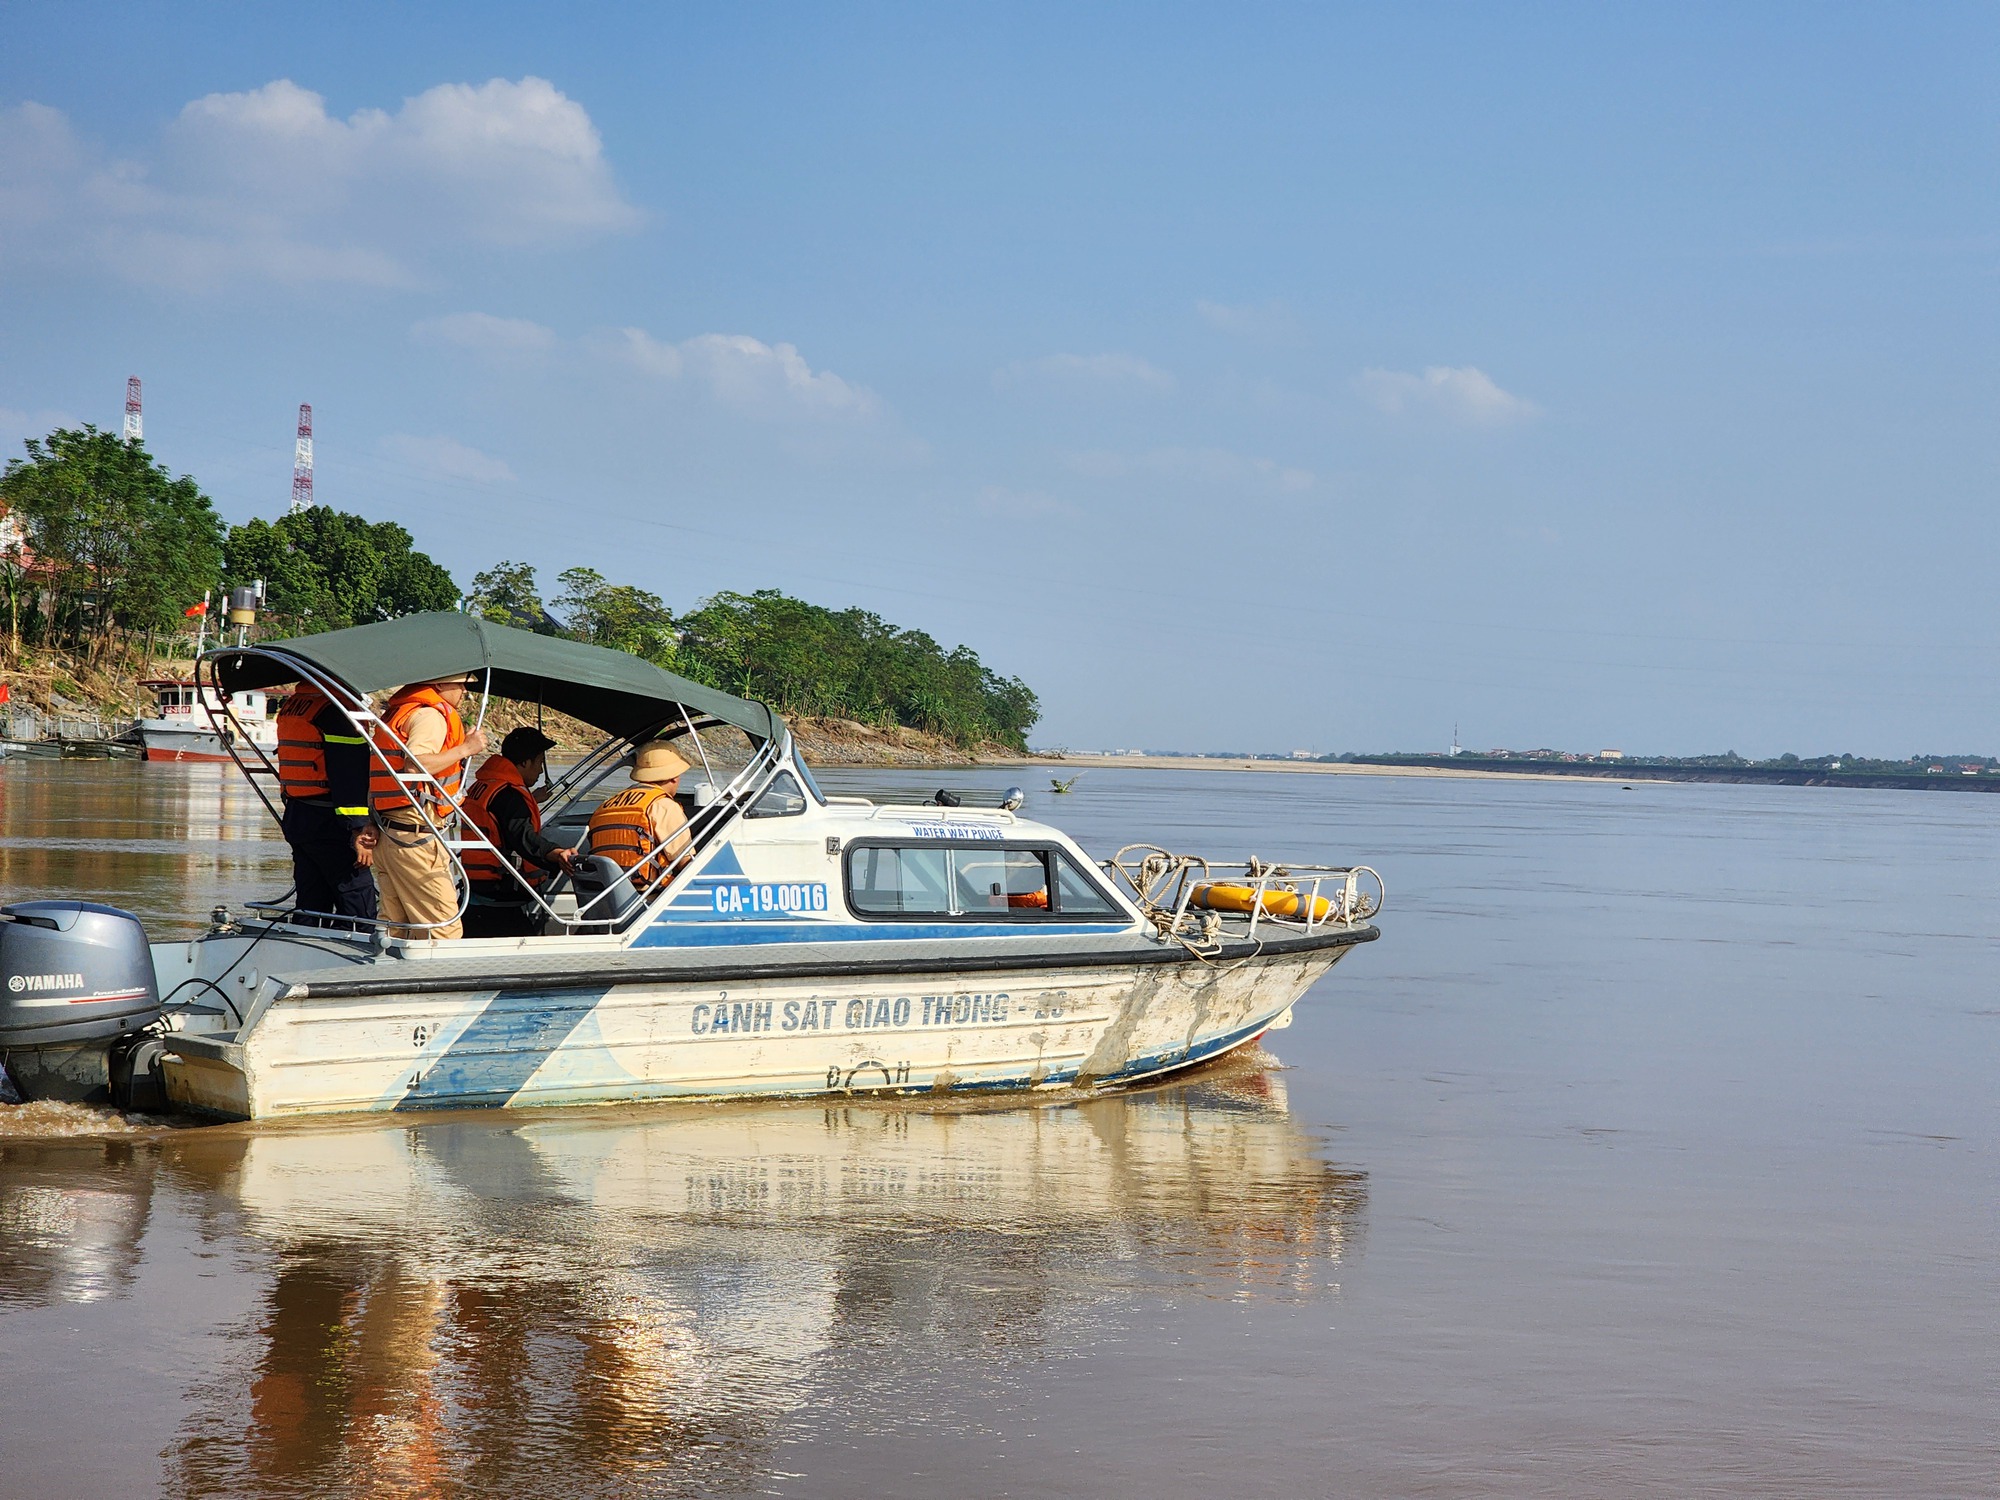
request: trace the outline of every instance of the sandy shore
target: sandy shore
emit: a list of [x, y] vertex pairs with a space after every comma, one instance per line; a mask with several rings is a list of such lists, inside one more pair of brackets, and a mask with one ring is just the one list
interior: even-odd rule
[[1048, 768], [1053, 774], [1091, 768], [1148, 769], [1203, 771], [1231, 771], [1438, 778], [1513, 779], [1559, 779], [1549, 773], [1466, 770], [1437, 767], [1412, 767], [1328, 762], [1214, 758], [1183, 756], [1115, 756], [1067, 755], [1060, 757], [1030, 756], [1026, 758], [982, 763], [995, 766]]

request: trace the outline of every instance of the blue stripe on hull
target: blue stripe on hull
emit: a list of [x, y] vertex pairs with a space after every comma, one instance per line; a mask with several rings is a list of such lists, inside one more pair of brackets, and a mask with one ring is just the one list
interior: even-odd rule
[[[605, 1048], [573, 1045], [572, 1039], [610, 989], [552, 992], [502, 991], [426, 1066], [414, 1084], [388, 1105], [393, 1110], [407, 1110], [505, 1105], [554, 1058], [566, 1055], [579, 1065], [589, 1060], [598, 1074], [615, 1066]], [[600, 1087], [617, 1087], [607, 1079]]]
[[1254, 1039], [1268, 1030], [1281, 1011], [1220, 1037], [1197, 1043], [1189, 1048], [1171, 1049], [1135, 1060], [1100, 1081], [1112, 1083], [1126, 1083], [1202, 1062]]
[[859, 924], [830, 921], [781, 922], [772, 920], [699, 923], [683, 920], [657, 922], [642, 932], [631, 946], [637, 948], [880, 941], [898, 941], [1000, 937], [1098, 936], [1125, 931], [1130, 924], [1122, 920], [1114, 923], [899, 923]]

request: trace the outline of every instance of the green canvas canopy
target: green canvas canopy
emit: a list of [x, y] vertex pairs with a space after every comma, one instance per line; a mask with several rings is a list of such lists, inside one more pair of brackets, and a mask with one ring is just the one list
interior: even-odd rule
[[536, 703], [622, 737], [640, 733], [685, 709], [694, 716], [710, 716], [740, 728], [759, 741], [782, 734], [782, 720], [766, 706], [693, 682], [627, 653], [502, 626], [458, 612], [435, 612], [243, 648], [219, 648], [208, 653], [222, 687], [230, 693], [296, 681], [303, 675], [286, 660], [304, 661], [364, 695], [461, 673], [490, 673], [493, 696]]

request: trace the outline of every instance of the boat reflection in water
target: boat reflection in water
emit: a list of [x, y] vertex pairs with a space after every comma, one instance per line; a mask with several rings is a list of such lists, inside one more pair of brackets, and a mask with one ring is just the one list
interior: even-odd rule
[[[139, 1269], [141, 1242], [149, 1221], [157, 1168], [157, 1155], [146, 1140], [59, 1138], [0, 1140], [0, 1308], [92, 1303], [123, 1295], [133, 1288]], [[53, 1106], [57, 1130], [66, 1122], [61, 1113], [83, 1117], [85, 1112], [69, 1106]], [[36, 1110], [38, 1106], [6, 1106], [5, 1115]]]
[[401, 1128], [364, 1124], [189, 1131], [161, 1142], [162, 1181], [208, 1200], [204, 1234], [267, 1262], [270, 1279], [234, 1367], [202, 1378], [168, 1462], [175, 1493], [543, 1491], [561, 1474], [568, 1494], [614, 1485], [728, 1487], [774, 1470], [781, 1442], [811, 1433], [822, 1400], [850, 1431], [941, 1419], [1004, 1366], [1080, 1351], [1111, 1330], [1134, 1297], [1321, 1297], [1360, 1227], [1364, 1180], [1328, 1165], [1289, 1117], [1269, 1059], [1257, 1053], [1181, 1085], [1045, 1107], [670, 1107], [589, 1114], [435, 1117]]

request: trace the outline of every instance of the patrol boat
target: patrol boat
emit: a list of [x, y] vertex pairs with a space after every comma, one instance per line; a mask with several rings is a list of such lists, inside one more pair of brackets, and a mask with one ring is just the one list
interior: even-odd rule
[[[281, 642], [210, 650], [196, 664], [219, 731], [237, 694], [304, 682], [336, 702], [455, 862], [481, 848], [509, 866], [440, 783], [415, 765], [369, 698], [405, 684], [470, 674], [490, 698], [557, 711], [606, 734], [544, 797], [545, 831], [570, 844], [643, 743], [668, 739], [703, 779], [682, 791], [691, 853], [640, 886], [604, 855], [588, 856], [555, 888], [520, 887], [542, 924], [538, 936], [439, 941], [273, 901], [217, 912], [199, 936], [151, 943], [132, 914], [67, 896], [0, 906], [0, 1057], [23, 1096], [95, 1100], [244, 1120], [326, 1113], [662, 1099], [1089, 1088], [1152, 1078], [1227, 1052], [1289, 1023], [1292, 1004], [1355, 946], [1375, 939], [1383, 885], [1368, 867], [1219, 862], [1140, 845], [1096, 861], [1061, 831], [1002, 808], [881, 805], [822, 792], [778, 714], [622, 653], [516, 630], [457, 613], [434, 613]], [[221, 737], [276, 817], [277, 768], [255, 739]]]
[[205, 688], [192, 680], [150, 679], [139, 685], [153, 692], [156, 700], [151, 712], [137, 719], [133, 727], [147, 761], [225, 762], [229, 760], [228, 739], [240, 733], [266, 753], [275, 753], [277, 743], [276, 723], [267, 695], [256, 691], [234, 694], [224, 723]]

